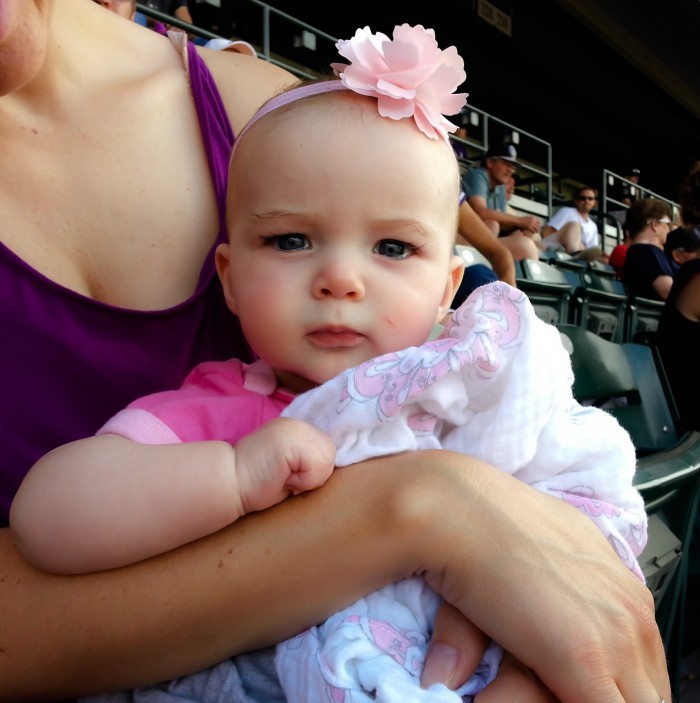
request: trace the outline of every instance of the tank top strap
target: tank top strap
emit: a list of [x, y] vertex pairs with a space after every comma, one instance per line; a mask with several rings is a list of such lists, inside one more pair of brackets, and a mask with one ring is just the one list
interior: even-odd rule
[[190, 87], [199, 122], [203, 142], [209, 165], [216, 196], [220, 223], [218, 242], [226, 241], [225, 220], [225, 206], [230, 154], [235, 137], [222, 100], [214, 79], [205, 63], [198, 53], [195, 45], [189, 41], [185, 32], [169, 30], [166, 34], [182, 58], [183, 65], [189, 80]]

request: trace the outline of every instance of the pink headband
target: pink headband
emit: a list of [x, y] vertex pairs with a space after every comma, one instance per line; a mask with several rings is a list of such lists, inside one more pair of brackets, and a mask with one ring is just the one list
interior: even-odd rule
[[259, 119], [280, 107], [310, 96], [338, 90], [350, 90], [359, 94], [377, 98], [379, 115], [396, 120], [412, 117], [420, 130], [428, 137], [449, 140], [448, 134], [458, 128], [443, 116], [458, 114], [466, 102], [467, 93], [453, 93], [466, 78], [463, 61], [454, 46], [439, 50], [433, 29], [403, 24], [394, 28], [392, 40], [382, 33], [372, 34], [368, 26], [357, 30], [353, 38], [337, 42], [336, 46], [341, 56], [351, 61], [350, 65], [336, 63], [330, 64], [339, 79], [308, 84], [279, 94], [263, 105], [246, 124], [234, 143], [232, 157], [241, 138]]
[[236, 150], [236, 146], [249, 129], [260, 119], [271, 112], [283, 106], [301, 99], [314, 95], [339, 90], [348, 90], [347, 86], [340, 80], [329, 80], [309, 84], [288, 90], [275, 96], [265, 103], [251, 118], [242, 129], [235, 141], [233, 146], [232, 157]]

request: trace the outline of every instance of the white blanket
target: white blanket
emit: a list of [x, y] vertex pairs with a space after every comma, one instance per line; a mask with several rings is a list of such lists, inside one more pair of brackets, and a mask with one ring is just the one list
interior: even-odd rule
[[[636, 457], [630, 438], [613, 417], [599, 409], [578, 405], [571, 393], [573, 377], [570, 361], [556, 329], [538, 318], [525, 294], [499, 281], [477, 289], [455, 313], [438, 340], [373, 359], [298, 397], [283, 414], [305, 420], [329, 434], [337, 446], [337, 466], [346, 466], [371, 457], [418, 449], [442, 447], [475, 456], [546, 492], [570, 502], [594, 520], [628, 567], [643, 579], [636, 558], [646, 542], [646, 518], [642, 498], [632, 485]], [[482, 689], [495, 676], [501, 651], [492, 643], [478, 672], [457, 694], [437, 685], [424, 692], [418, 682], [439, 598], [419, 579], [411, 579], [370, 594], [324, 623], [277, 646], [277, 667], [288, 701], [310, 701], [403, 703], [425, 701], [456, 703]]]
[[[285, 413], [303, 418], [327, 432], [337, 444], [339, 465], [347, 465], [369, 457], [413, 449], [443, 446], [472, 455], [578, 507], [596, 522], [625, 563], [642, 578], [636, 559], [646, 541], [646, 519], [641, 498], [631, 485], [635, 464], [634, 450], [626, 432], [604, 411], [579, 406], [571, 397], [572, 368], [555, 329], [538, 320], [525, 295], [503, 283], [496, 283], [477, 289], [455, 314], [441, 338], [426, 345], [375, 359], [298, 398]], [[492, 642], [474, 676], [457, 694], [438, 684], [423, 692], [418, 684], [439, 598], [422, 580], [414, 577], [372, 593], [321, 624], [277, 646], [275, 661], [284, 695], [273, 673], [271, 649], [237, 657], [196, 673], [155, 686], [85, 699], [86, 703], [272, 703], [286, 699], [292, 703], [352, 703], [374, 701], [386, 703], [458, 703], [469, 700], [496, 675], [501, 649]]]

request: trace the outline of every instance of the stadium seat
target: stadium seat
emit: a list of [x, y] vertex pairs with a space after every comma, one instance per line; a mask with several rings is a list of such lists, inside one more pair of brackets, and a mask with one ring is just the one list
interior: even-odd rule
[[629, 432], [638, 454], [638, 460], [634, 483], [644, 498], [649, 520], [647, 545], [639, 560], [655, 603], [657, 619], [669, 662], [669, 670], [674, 693], [680, 687], [690, 549], [700, 498], [700, 431], [680, 434], [677, 429], [677, 412], [667, 384], [665, 374], [654, 348], [640, 344], [611, 342], [580, 326], [558, 325], [563, 343], [571, 355], [574, 378], [573, 392], [578, 401], [607, 408]]
[[580, 303], [578, 324], [613, 342], [625, 342], [625, 327], [628, 304], [628, 298], [623, 283], [610, 276], [603, 274], [593, 268], [588, 268], [579, 274], [582, 287], [576, 292]]
[[482, 253], [472, 246], [460, 245], [455, 245], [455, 254], [462, 257], [465, 266], [468, 266], [476, 264], [482, 264], [492, 269], [492, 266], [490, 262]]
[[660, 317], [664, 305], [663, 301], [654, 300], [633, 296], [628, 296], [628, 304], [626, 313], [625, 328], [625, 341], [645, 343], [657, 330]]
[[570, 350], [575, 379], [573, 389], [574, 395], [579, 401], [606, 407], [630, 433], [639, 456], [670, 449], [681, 440], [676, 428], [678, 418], [675, 405], [660, 374], [660, 364], [655, 349], [647, 345], [627, 343], [622, 344], [611, 342], [580, 326], [558, 325], [559, 331], [564, 337], [565, 346]]
[[516, 279], [517, 287], [527, 295], [534, 308], [537, 315], [546, 322], [553, 324], [564, 324], [569, 322], [570, 306], [574, 290], [571, 283], [563, 272], [551, 265], [544, 262], [525, 259], [520, 262], [520, 274], [516, 273]]

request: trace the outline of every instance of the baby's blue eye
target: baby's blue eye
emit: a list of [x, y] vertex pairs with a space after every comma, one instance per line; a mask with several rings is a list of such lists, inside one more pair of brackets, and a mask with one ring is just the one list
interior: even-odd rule
[[304, 235], [296, 234], [285, 234], [283, 235], [275, 235], [267, 239], [271, 246], [281, 251], [293, 251], [307, 249], [311, 246], [308, 240]]
[[374, 251], [380, 255], [385, 256], [389, 258], [400, 259], [406, 258], [415, 252], [415, 247], [407, 243], [396, 240], [382, 240], [375, 245]]

